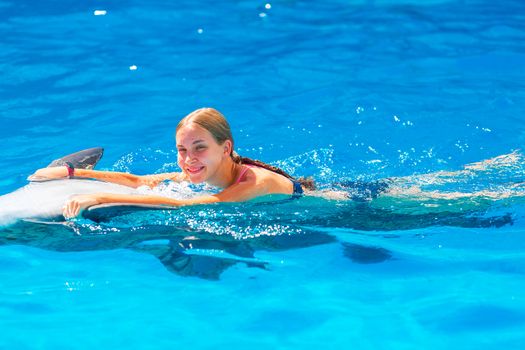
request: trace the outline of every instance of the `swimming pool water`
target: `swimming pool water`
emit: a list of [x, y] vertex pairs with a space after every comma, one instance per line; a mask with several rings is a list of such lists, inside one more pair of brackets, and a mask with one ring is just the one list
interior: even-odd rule
[[[0, 193], [5, 194], [25, 185], [27, 175], [63, 155], [94, 146], [105, 146], [105, 155], [97, 168], [144, 173], [176, 170], [173, 135], [177, 120], [194, 109], [209, 105], [222, 111], [230, 121], [239, 153], [283, 166], [295, 175], [312, 176], [323, 186], [340, 179], [369, 181], [389, 177], [459, 170], [464, 165], [521, 149], [525, 138], [523, 20], [525, 7], [521, 1], [330, 1], [228, 2], [98, 1], [87, 3], [74, 1], [34, 2], [1, 0], [0, 5], [1, 122]], [[0, 347], [22, 349], [214, 347], [250, 348], [463, 349], [520, 349], [525, 341], [523, 200], [508, 200], [494, 204], [470, 217], [453, 212], [421, 213], [416, 206], [392, 212], [313, 200], [274, 206], [247, 204], [185, 209], [178, 213], [141, 217], [139, 223], [126, 217], [99, 226], [79, 221], [74, 228], [26, 224], [0, 228]], [[522, 163], [459, 179], [448, 190], [492, 189], [523, 181], [525, 172]]]

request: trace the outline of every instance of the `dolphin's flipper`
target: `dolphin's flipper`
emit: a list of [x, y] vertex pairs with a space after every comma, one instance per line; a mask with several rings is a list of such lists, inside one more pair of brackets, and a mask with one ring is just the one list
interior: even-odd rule
[[[133, 250], [151, 254], [157, 257], [162, 264], [170, 271], [182, 276], [190, 276], [213, 280], [218, 280], [223, 272], [230, 267], [239, 263], [243, 263], [248, 267], [254, 267], [266, 269], [267, 263], [253, 258], [245, 258], [232, 254], [229, 251], [236, 251], [235, 246], [239, 242], [232, 242], [204, 240], [193, 237], [186, 237], [179, 239], [172, 237], [166, 242], [159, 241], [159, 245], [154, 242], [150, 244], [138, 244], [128, 247]], [[215, 256], [211, 253], [215, 251], [222, 251], [223, 245], [228, 249], [229, 256]], [[243, 247], [238, 251], [250, 250], [249, 247]], [[247, 255], [253, 257], [252, 253], [243, 252]], [[243, 241], [240, 245], [246, 245]]]
[[75, 168], [84, 169], [93, 169], [101, 158], [103, 154], [104, 148], [96, 147], [80, 151], [60, 158], [50, 163], [47, 167], [55, 167], [62, 166], [66, 165], [66, 162], [70, 162]]

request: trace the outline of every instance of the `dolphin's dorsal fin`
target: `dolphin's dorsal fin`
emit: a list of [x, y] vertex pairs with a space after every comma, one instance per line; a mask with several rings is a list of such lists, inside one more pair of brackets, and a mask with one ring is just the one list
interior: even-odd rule
[[96, 147], [77, 152], [60, 158], [50, 163], [47, 167], [54, 167], [66, 165], [66, 162], [70, 162], [75, 168], [84, 169], [93, 169], [101, 158], [103, 154], [104, 149], [100, 147]]

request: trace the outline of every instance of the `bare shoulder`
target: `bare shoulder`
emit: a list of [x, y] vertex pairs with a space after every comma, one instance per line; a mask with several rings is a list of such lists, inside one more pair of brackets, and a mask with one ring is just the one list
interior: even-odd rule
[[237, 182], [226, 188], [215, 196], [221, 202], [241, 202], [250, 200], [268, 193], [265, 183], [266, 181], [266, 176], [264, 173], [260, 172], [258, 168], [253, 167], [246, 170], [242, 177], [241, 181]]
[[247, 172], [246, 181], [257, 187], [262, 190], [266, 194], [291, 194], [293, 191], [293, 185], [291, 181], [287, 178], [279, 174], [267, 169], [259, 167], [253, 167]]
[[275, 181], [276, 176], [281, 176], [271, 171], [260, 167], [250, 167], [246, 172], [243, 178], [239, 183], [248, 186], [256, 186], [260, 188], [263, 188]]

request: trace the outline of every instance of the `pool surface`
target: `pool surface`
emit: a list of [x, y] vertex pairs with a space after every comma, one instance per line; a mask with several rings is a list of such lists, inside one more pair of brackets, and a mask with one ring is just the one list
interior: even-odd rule
[[[27, 184], [26, 176], [64, 155], [97, 145], [106, 151], [97, 168], [142, 174], [177, 171], [173, 132], [180, 118], [203, 105], [220, 109], [231, 123], [238, 153], [277, 165], [296, 176], [313, 176], [323, 190], [338, 182], [369, 183], [389, 177], [404, 191], [417, 187], [431, 193], [490, 193], [495, 195], [457, 200], [385, 197], [354, 202], [308, 198], [290, 201], [225, 204], [166, 211], [126, 212], [107, 218], [73, 220], [67, 225], [16, 221], [0, 226], [0, 349], [145, 349], [149, 348], [334, 349], [521, 349], [525, 343], [525, 191], [525, 162], [521, 152], [525, 139], [525, 4], [521, 1], [280, 1], [276, 2], [252, 1], [52, 1], [0, 0], [0, 121], [0, 195], [6, 195]], [[201, 188], [167, 183], [158, 191], [183, 195]], [[15, 205], [0, 199], [0, 214]]]

